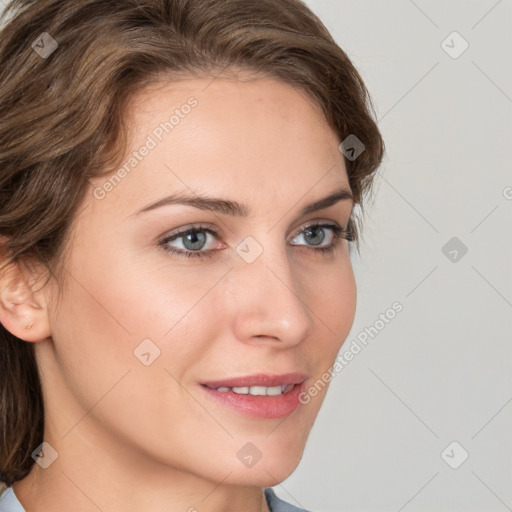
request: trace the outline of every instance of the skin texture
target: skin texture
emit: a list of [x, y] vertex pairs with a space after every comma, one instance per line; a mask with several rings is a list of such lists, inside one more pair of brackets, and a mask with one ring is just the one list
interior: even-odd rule
[[[192, 96], [199, 102], [103, 199], [94, 198], [94, 187], [102, 187], [108, 177], [95, 178], [73, 227], [66, 254], [63, 295], [58, 298], [54, 281], [31, 292], [33, 276], [27, 269], [13, 267], [2, 287], [0, 320], [16, 336], [36, 344], [36, 356], [43, 383], [46, 410], [45, 439], [59, 454], [47, 470], [35, 465], [30, 475], [13, 487], [28, 512], [70, 510], [122, 512], [139, 511], [267, 511], [261, 490], [285, 480], [297, 466], [327, 387], [285, 419], [253, 419], [211, 400], [199, 386], [200, 382], [257, 373], [305, 372], [313, 384], [333, 363], [352, 326], [356, 305], [356, 287], [346, 239], [330, 255], [317, 254], [302, 230], [312, 221], [325, 221], [346, 228], [352, 208], [350, 199], [301, 217], [301, 208], [343, 186], [350, 191], [339, 139], [327, 123], [319, 107], [305, 93], [274, 79], [255, 76], [250, 79], [222, 78], [193, 78], [151, 86], [133, 98], [127, 117], [131, 132], [127, 156], [142, 146], [154, 129]], [[230, 199], [248, 206], [250, 216], [237, 217], [174, 204], [134, 216], [135, 211], [169, 194], [183, 191]], [[185, 258], [166, 253], [157, 243], [165, 235], [199, 223], [218, 229], [220, 236], [209, 235], [203, 250], [217, 250], [211, 258]], [[252, 236], [264, 250], [254, 262], [246, 263], [235, 250], [245, 236]], [[134, 350], [147, 337], [160, 348], [160, 356], [147, 367], [134, 356]], [[262, 458], [250, 468], [241, 463], [236, 453], [249, 441], [261, 452]], [[167, 244], [185, 250], [183, 237]], [[326, 229], [324, 245], [329, 245], [332, 233]]]

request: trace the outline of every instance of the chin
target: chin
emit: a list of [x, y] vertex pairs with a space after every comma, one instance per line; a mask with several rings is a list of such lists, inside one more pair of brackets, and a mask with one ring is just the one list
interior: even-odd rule
[[292, 468], [285, 470], [281, 467], [277, 467], [274, 471], [261, 468], [257, 471], [254, 467], [252, 471], [248, 471], [240, 470], [231, 474], [223, 483], [238, 486], [261, 487], [272, 487], [278, 485], [291, 475], [295, 469], [296, 465]]
[[246, 467], [242, 464], [236, 467], [225, 482], [233, 485], [266, 487], [273, 487], [288, 478], [296, 469], [302, 457], [302, 450], [285, 454], [281, 454], [279, 449], [276, 453], [272, 453], [267, 456], [263, 456], [251, 466]]

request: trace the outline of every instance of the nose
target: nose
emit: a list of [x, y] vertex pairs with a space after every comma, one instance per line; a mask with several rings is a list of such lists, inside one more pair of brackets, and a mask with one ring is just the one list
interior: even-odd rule
[[235, 266], [228, 276], [229, 297], [232, 301], [230, 305], [233, 316], [233, 328], [236, 338], [247, 343], [259, 343], [266, 342], [278, 345], [282, 348], [287, 348], [297, 344], [309, 336], [314, 326], [313, 315], [307, 304], [301, 284], [302, 278], [297, 269], [292, 268], [285, 247], [273, 250], [265, 249], [255, 261], [248, 263], [241, 259], [235, 262]]

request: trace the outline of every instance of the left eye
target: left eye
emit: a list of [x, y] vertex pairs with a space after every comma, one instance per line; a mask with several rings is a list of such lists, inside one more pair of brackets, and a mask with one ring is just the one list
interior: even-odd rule
[[326, 236], [325, 233], [326, 228], [331, 230], [331, 243], [336, 237], [336, 233], [335, 229], [339, 226], [331, 225], [327, 225], [315, 225], [309, 226], [304, 229], [297, 235], [292, 240], [302, 236], [310, 244], [314, 246], [320, 245], [324, 240]]

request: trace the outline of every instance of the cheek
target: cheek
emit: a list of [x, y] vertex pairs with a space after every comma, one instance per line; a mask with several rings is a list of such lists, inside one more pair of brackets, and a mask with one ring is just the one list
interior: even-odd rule
[[[191, 272], [168, 272], [127, 269], [119, 260], [117, 265], [81, 267], [77, 265], [70, 270], [70, 280], [57, 309], [51, 311], [52, 333], [56, 354], [57, 368], [48, 366], [53, 389], [65, 389], [68, 403], [78, 405], [81, 410], [74, 410], [70, 426], [84, 417], [84, 411], [92, 411], [86, 418], [98, 421], [111, 431], [137, 440], [141, 432], [150, 431], [155, 441], [168, 438], [170, 432], [179, 437], [170, 427], [184, 421], [182, 411], [189, 410], [201, 418], [201, 411], [177, 382], [187, 381], [189, 369], [203, 357], [211, 324], [208, 317], [214, 305], [209, 301], [200, 301], [202, 297], [220, 277], [211, 272], [203, 280], [186, 278]], [[143, 353], [149, 353], [151, 364], [143, 364]], [[156, 427], [150, 419], [157, 414], [161, 420]], [[152, 341], [144, 346], [143, 352], [136, 349], [147, 339]], [[202, 424], [196, 426], [198, 436]]]
[[[213, 326], [226, 329], [226, 325], [222, 326], [221, 312], [227, 312], [227, 294], [223, 293], [223, 279], [230, 267], [221, 263], [196, 264], [185, 262], [181, 264], [169, 263], [159, 258], [143, 265], [144, 258], [134, 259], [133, 255], [120, 253], [115, 260], [109, 255], [113, 252], [106, 250], [94, 257], [101, 265], [89, 260], [80, 261], [71, 269], [70, 288], [62, 303], [65, 310], [61, 311], [57, 324], [64, 324], [67, 339], [87, 339], [87, 344], [77, 347], [82, 352], [93, 352], [92, 360], [100, 354], [119, 364], [133, 362], [133, 351], [146, 337], [165, 348], [172, 341], [172, 347], [184, 355], [195, 350], [193, 340], [211, 339], [203, 332]], [[312, 337], [325, 345], [322, 353], [327, 361], [338, 350], [348, 334], [354, 319], [356, 303], [356, 283], [348, 254], [344, 254], [333, 263], [295, 263], [295, 277], [299, 298], [309, 310], [316, 327]]]
[[342, 346], [349, 334], [355, 317], [357, 294], [356, 282], [351, 264], [348, 258], [326, 275], [317, 276], [316, 283], [311, 289], [311, 302], [307, 304], [313, 312], [317, 328], [315, 332], [305, 344], [304, 351], [309, 360], [313, 361], [314, 375], [308, 385], [304, 399], [304, 407], [308, 410], [311, 422], [313, 422], [326, 395], [327, 390], [333, 378], [330, 373]]
[[[177, 367], [182, 360], [186, 366], [189, 358], [201, 359], [200, 355], [206, 349], [205, 344], [211, 341], [213, 333], [209, 332], [220, 320], [219, 315], [222, 308], [219, 304], [219, 297], [216, 292], [222, 287], [221, 282], [223, 276], [228, 270], [225, 265], [198, 266], [186, 267], [162, 265], [159, 269], [150, 265], [146, 268], [134, 271], [130, 284], [124, 282], [119, 285], [120, 292], [125, 298], [124, 303], [118, 307], [118, 313], [130, 326], [134, 339], [151, 338], [162, 350], [162, 355], [169, 357], [169, 364]], [[177, 360], [176, 354], [180, 355]]]
[[307, 281], [309, 302], [308, 306], [312, 311], [320, 332], [325, 333], [321, 337], [326, 343], [325, 349], [326, 358], [330, 357], [332, 351], [337, 351], [348, 335], [352, 326], [355, 316], [357, 296], [357, 288], [351, 263], [348, 256], [330, 267], [326, 272], [317, 272], [313, 279]]

